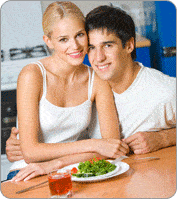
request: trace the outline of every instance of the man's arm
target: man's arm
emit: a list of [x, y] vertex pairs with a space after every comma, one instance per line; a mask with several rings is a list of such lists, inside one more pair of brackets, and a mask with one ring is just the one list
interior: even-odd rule
[[167, 148], [165, 147], [176, 145], [176, 128], [172, 128], [170, 129], [166, 129], [156, 132], [138, 132], [131, 136], [125, 139], [123, 139], [124, 143], [125, 141], [133, 151], [136, 154], [143, 154], [151, 152], [158, 150], [162, 148]]
[[17, 128], [13, 127], [11, 130], [11, 134], [7, 141], [6, 142], [6, 154], [9, 161], [12, 162], [17, 161], [23, 159], [22, 151], [21, 150], [20, 146], [20, 142], [17, 138], [17, 136], [19, 132]]

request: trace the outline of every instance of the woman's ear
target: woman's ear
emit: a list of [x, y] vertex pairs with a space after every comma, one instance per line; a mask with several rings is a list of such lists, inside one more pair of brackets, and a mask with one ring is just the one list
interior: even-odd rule
[[54, 48], [50, 38], [48, 36], [44, 35], [43, 34], [43, 39], [47, 46], [51, 49], [53, 49]]

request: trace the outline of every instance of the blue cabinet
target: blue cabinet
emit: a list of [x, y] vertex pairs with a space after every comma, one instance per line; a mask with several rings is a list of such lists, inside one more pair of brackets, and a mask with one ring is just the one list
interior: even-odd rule
[[145, 16], [146, 26], [145, 31], [146, 29], [146, 33], [144, 36], [149, 39], [151, 40], [150, 54], [151, 56], [151, 65], [155, 68], [170, 76], [176, 77], [176, 10], [175, 6], [172, 2], [168, 1], [145, 1], [143, 2], [144, 6], [144, 10], [147, 12]]
[[166, 1], [155, 1], [156, 15], [157, 26], [158, 44], [158, 48], [159, 56], [157, 57], [158, 61], [158, 66], [157, 64], [158, 69], [162, 71], [163, 73], [176, 77], [176, 9], [172, 2]]
[[144, 66], [149, 67], [151, 67], [150, 54], [150, 48], [148, 47], [139, 47], [141, 48], [136, 48], [136, 53], [137, 57], [135, 61], [141, 62]]
[[83, 63], [89, 66], [91, 66], [89, 60], [88, 59], [88, 55], [86, 54], [85, 58]]

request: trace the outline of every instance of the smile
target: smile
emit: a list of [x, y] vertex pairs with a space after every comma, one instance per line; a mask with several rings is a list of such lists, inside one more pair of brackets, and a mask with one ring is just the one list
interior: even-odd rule
[[98, 65], [97, 68], [101, 70], [105, 69], [109, 67], [109, 64], [105, 64], [107, 65], [101, 65], [103, 66]]
[[73, 58], [78, 58], [82, 56], [83, 55], [82, 51], [77, 52], [71, 53], [68, 55]]

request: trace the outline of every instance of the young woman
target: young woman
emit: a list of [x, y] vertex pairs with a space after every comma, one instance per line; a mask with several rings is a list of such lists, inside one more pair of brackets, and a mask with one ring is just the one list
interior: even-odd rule
[[[24, 159], [14, 163], [10, 170], [22, 170], [12, 180], [26, 180], [38, 175], [44, 174], [72, 163], [86, 160], [96, 154], [100, 156], [115, 158], [128, 152], [128, 146], [119, 140], [120, 136], [119, 131], [118, 120], [112, 92], [107, 82], [100, 80], [91, 68], [82, 63], [87, 52], [88, 44], [85, 28], [84, 16], [78, 7], [74, 4], [70, 2], [54, 2], [48, 6], [43, 16], [43, 28], [44, 34], [43, 38], [46, 44], [52, 50], [52, 55], [41, 60], [35, 63], [32, 63], [24, 67], [19, 75], [17, 87], [17, 100], [18, 122], [20, 144]], [[101, 132], [103, 139], [90, 139], [77, 141], [80, 135], [87, 127], [90, 121], [92, 104], [93, 100], [96, 102], [99, 118]]]

